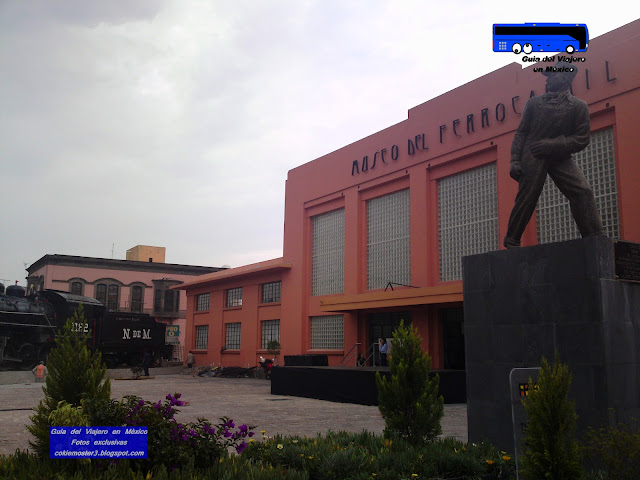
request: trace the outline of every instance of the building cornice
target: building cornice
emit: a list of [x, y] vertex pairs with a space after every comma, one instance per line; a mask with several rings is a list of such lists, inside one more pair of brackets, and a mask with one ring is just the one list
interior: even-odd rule
[[218, 267], [211, 267], [187, 265], [163, 263], [146, 262], [126, 260], [76, 256], [52, 254], [46, 254], [27, 268], [29, 275], [43, 267], [49, 265], [71, 266], [76, 267], [143, 272], [155, 273], [193, 275], [201, 275], [216, 272], [225, 269]]

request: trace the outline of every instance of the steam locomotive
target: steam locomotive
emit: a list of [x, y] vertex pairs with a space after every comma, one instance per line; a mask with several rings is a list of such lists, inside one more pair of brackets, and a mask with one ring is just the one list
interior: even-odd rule
[[110, 311], [100, 302], [95, 299], [55, 290], [45, 290], [26, 297], [23, 288], [16, 285], [7, 287], [5, 295], [0, 283], [0, 369], [32, 369], [39, 361], [44, 360], [54, 344], [54, 339], [61, 328], [82, 303], [86, 322], [73, 324], [76, 331], [90, 334], [89, 347], [99, 349], [107, 366], [112, 367], [124, 364], [139, 365], [145, 351], [151, 352], [153, 357], [158, 358], [168, 353], [165, 343], [165, 325], [156, 321], [147, 314], [128, 312]]

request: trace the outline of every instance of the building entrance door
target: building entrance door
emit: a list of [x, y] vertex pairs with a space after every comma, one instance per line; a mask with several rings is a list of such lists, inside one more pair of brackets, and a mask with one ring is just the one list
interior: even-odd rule
[[441, 309], [441, 315], [443, 331], [444, 368], [448, 369], [465, 370], [465, 353], [464, 346], [463, 323], [464, 318], [463, 307]]
[[392, 338], [393, 333], [400, 325], [402, 319], [406, 325], [411, 325], [411, 312], [404, 312], [389, 312], [371, 313], [368, 317], [370, 339], [368, 349], [373, 345], [373, 350], [372, 365], [380, 366], [380, 359], [378, 349], [378, 341], [380, 337], [387, 339]]

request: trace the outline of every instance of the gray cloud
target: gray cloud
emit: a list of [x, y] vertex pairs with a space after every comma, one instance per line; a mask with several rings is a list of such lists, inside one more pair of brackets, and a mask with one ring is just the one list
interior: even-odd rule
[[[0, 203], [4, 211], [0, 239], [0, 277], [24, 280], [22, 261], [32, 262], [47, 253], [110, 257], [113, 243], [116, 259], [135, 244], [165, 245], [168, 262], [207, 265], [239, 265], [281, 255], [286, 171], [405, 119], [410, 108], [515, 60], [489, 50], [492, 22], [531, 20], [505, 13], [513, 10], [508, 2], [459, 2], [454, 6], [421, 1], [238, 1], [230, 2], [186, 1], [26, 2], [15, 0], [0, 3]], [[581, 4], [579, 18], [569, 11], [552, 20], [588, 22], [593, 37], [639, 17], [626, 9], [625, 20], [607, 15], [596, 2]], [[540, 11], [556, 12], [554, 2], [540, 3]]]

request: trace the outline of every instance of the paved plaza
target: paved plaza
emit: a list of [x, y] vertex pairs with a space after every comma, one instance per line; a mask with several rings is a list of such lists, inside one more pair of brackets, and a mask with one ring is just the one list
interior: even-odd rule
[[[339, 430], [358, 432], [365, 430], [379, 434], [383, 433], [384, 423], [377, 407], [350, 404], [287, 396], [270, 395], [270, 381], [253, 378], [234, 379], [224, 378], [206, 378], [178, 375], [160, 375], [152, 379], [134, 381], [112, 380], [112, 398], [119, 399], [126, 395], [137, 395], [144, 399], [156, 402], [170, 393], [180, 392], [189, 405], [181, 407], [177, 419], [184, 422], [194, 421], [199, 417], [204, 417], [215, 423], [219, 417], [226, 416], [238, 422], [256, 426], [256, 431], [266, 430], [268, 437], [276, 434], [308, 436]], [[0, 454], [5, 455], [12, 453], [17, 449], [27, 449], [30, 436], [26, 429], [32, 410], [43, 397], [42, 384], [30, 383], [0, 385]], [[445, 405], [445, 414], [442, 424], [444, 435], [455, 437], [463, 441], [467, 440], [466, 405]]]

